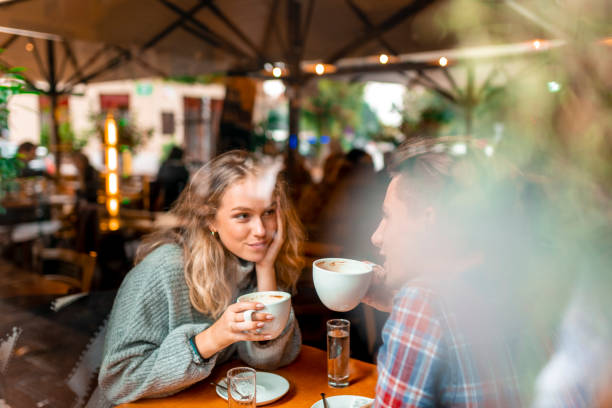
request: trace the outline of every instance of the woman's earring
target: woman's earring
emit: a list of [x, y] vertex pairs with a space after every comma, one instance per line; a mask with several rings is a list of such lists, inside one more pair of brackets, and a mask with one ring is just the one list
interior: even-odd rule
[[214, 238], [215, 234], [215, 231], [213, 230], [211, 230], [211, 234]]

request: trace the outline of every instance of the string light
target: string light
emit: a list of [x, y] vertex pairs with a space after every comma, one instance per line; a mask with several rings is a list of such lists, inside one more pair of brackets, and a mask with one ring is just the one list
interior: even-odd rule
[[118, 199], [116, 198], [112, 198], [108, 200], [108, 211], [111, 216], [115, 216], [117, 215], [119, 210], [119, 206]]
[[556, 93], [560, 91], [561, 89], [561, 84], [555, 81], [549, 81], [547, 84], [547, 85], [549, 92], [554, 93]]
[[450, 152], [451, 154], [459, 156], [464, 155], [467, 153], [467, 145], [464, 143], [456, 143], [451, 147]]
[[108, 176], [108, 193], [111, 195], [116, 195], [118, 192], [118, 177], [116, 173], [109, 173]]
[[111, 218], [108, 225], [109, 226], [109, 230], [114, 231], [118, 230], [120, 225], [119, 220], [115, 218]]
[[277, 67], [274, 67], [272, 71], [274, 77], [279, 78], [281, 77], [282, 73], [282, 72], [281, 68]]
[[438, 61], [439, 65], [442, 67], [444, 67], [448, 65], [448, 59], [445, 57], [440, 57]]
[[112, 231], [118, 230], [120, 225], [119, 221], [117, 218], [120, 208], [118, 195], [119, 195], [118, 160], [117, 141], [118, 143], [117, 125], [111, 113], [109, 111], [105, 123], [105, 133], [106, 167], [107, 172], [106, 177], [106, 204], [108, 212], [111, 218], [108, 225], [109, 229]]
[[381, 54], [379, 57], [379, 62], [382, 64], [387, 64], [389, 61], [389, 56], [385, 54]]
[[107, 165], [108, 169], [112, 171], [116, 171], [118, 166], [118, 160], [117, 149], [114, 147], [109, 147], [107, 153]]
[[540, 40], [534, 40], [532, 43], [533, 48], [537, 50], [539, 50], [541, 48], [542, 44]]
[[115, 145], [117, 142], [117, 129], [115, 120], [113, 119], [111, 115], [109, 115], [106, 120], [106, 143], [109, 145]]
[[319, 63], [315, 65], [315, 71], [317, 75], [323, 75], [325, 72], [325, 68], [323, 64]]
[[31, 52], [32, 52], [34, 48], [34, 44], [30, 42], [28, 42], [25, 46], [26, 51]]

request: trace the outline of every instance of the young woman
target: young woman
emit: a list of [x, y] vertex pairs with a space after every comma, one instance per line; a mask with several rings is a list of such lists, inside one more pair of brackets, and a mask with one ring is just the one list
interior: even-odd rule
[[292, 312], [284, 331], [275, 340], [259, 333], [258, 328], [274, 316], [261, 313], [253, 314], [253, 322], [244, 322], [243, 312], [250, 309], [262, 309], [264, 305], [244, 302], [234, 303], [239, 295], [254, 291], [293, 290], [301, 270], [299, 249], [303, 236], [302, 227], [287, 197], [283, 183], [277, 179], [277, 168], [271, 163], [243, 151], [232, 151], [215, 158], [197, 172], [171, 211], [180, 223], [178, 227], [159, 231], [146, 238], [137, 253], [137, 264], [125, 279], [118, 293], [110, 318], [99, 379], [99, 384], [107, 399], [116, 404], [144, 398], [169, 395], [207, 377], [216, 364], [224, 362], [236, 354], [246, 365], [263, 369], [273, 369], [291, 362], [298, 356], [301, 343], [300, 331]]

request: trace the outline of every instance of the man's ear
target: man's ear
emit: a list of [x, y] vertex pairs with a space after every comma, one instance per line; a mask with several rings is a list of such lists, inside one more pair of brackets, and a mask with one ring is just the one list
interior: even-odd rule
[[436, 220], [436, 211], [434, 207], [430, 206], [428, 206], [425, 210], [424, 216], [425, 220], [428, 225], [432, 225], [435, 224]]

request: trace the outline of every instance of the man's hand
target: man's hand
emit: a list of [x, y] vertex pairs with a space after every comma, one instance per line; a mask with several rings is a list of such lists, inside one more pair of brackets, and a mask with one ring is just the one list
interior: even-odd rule
[[396, 292], [392, 290], [385, 285], [386, 276], [386, 272], [381, 266], [365, 261], [367, 263], [373, 265], [373, 277], [368, 291], [362, 301], [364, 303], [378, 310], [385, 312], [390, 312], [392, 308], [392, 300]]

